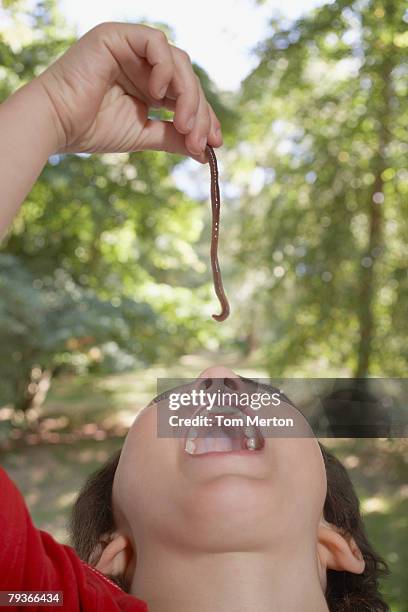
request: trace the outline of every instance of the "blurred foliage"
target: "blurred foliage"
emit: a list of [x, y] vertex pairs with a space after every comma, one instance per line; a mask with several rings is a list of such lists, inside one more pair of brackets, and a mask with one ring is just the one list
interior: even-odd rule
[[[17, 407], [30, 406], [28, 387], [35, 388], [38, 371], [54, 374], [67, 367], [83, 371], [85, 367], [115, 369], [161, 359], [170, 360], [186, 351], [217, 346], [217, 333], [209, 316], [212, 298], [207, 251], [200, 257], [193, 246], [200, 240], [204, 225], [202, 218], [210, 215], [209, 207], [204, 208], [179, 190], [172, 176], [173, 170], [185, 161], [182, 157], [152, 152], [132, 154], [108, 155], [53, 155], [33, 188], [2, 247], [4, 254], [1, 261], [0, 322], [0, 403], [11, 402]], [[59, 15], [54, 0], [34, 3], [19, 1], [7, 3], [0, 28], [0, 99], [4, 99], [19, 86], [39, 73], [75, 40]], [[197, 67], [220, 118], [229, 121], [229, 111], [205, 72]]]
[[[110, 370], [120, 369], [120, 365], [133, 366], [156, 358], [155, 347], [149, 341], [149, 335], [153, 335], [156, 322], [152, 309], [147, 305], [124, 298], [122, 308], [118, 308], [109, 301], [99, 299], [94, 291], [81, 287], [61, 267], [43, 280], [34, 277], [17, 258], [0, 254], [0, 344], [3, 355], [8, 354], [8, 359], [2, 360], [0, 384], [0, 396], [3, 402], [14, 404], [17, 409], [24, 410], [29, 409], [35, 397], [43, 399], [44, 377], [48, 378], [64, 366], [70, 366], [79, 371], [93, 363], [95, 368], [106, 352], [108, 359], [116, 355], [116, 360], [110, 366]], [[132, 337], [132, 328], [144, 324], [144, 334], [137, 345]]]
[[[211, 294], [208, 264], [209, 211], [178, 188], [173, 177], [184, 160], [180, 157], [154, 153], [89, 156], [53, 155], [22, 209], [3, 248], [29, 275], [38, 290], [59, 273], [105, 308], [109, 301], [129, 330], [125, 348], [121, 339], [117, 346], [150, 361], [205, 348], [217, 349], [221, 340], [247, 356], [254, 352], [272, 374], [405, 375], [407, 350], [405, 324], [408, 295], [407, 198], [408, 188], [406, 126], [408, 120], [406, 6], [401, 0], [368, 0], [364, 3], [340, 0], [320, 7], [294, 23], [271, 17], [271, 35], [257, 47], [259, 64], [244, 81], [239, 96], [219, 92], [201, 67], [195, 67], [209, 98], [223, 123], [227, 149], [220, 154], [226, 201], [221, 239], [222, 261], [235, 317], [221, 329], [209, 320]], [[59, 15], [54, 0], [31, 4], [18, 0], [8, 3], [0, 31], [1, 99], [40, 71], [75, 40]], [[94, 335], [96, 348], [106, 341]], [[206, 176], [196, 169], [195, 180]], [[131, 301], [144, 308], [131, 309]]]
[[[149, 362], [204, 349], [233, 348], [266, 364], [271, 375], [405, 375], [407, 350], [405, 324], [408, 296], [407, 197], [408, 189], [406, 125], [408, 120], [406, 6], [401, 0], [368, 0], [364, 3], [340, 0], [322, 6], [293, 23], [271, 16], [270, 36], [257, 47], [259, 63], [243, 83], [239, 95], [219, 92], [201, 66], [194, 67], [223, 125], [226, 147], [219, 155], [225, 201], [221, 239], [221, 259], [234, 317], [222, 326], [215, 326], [210, 318], [213, 298], [208, 267], [209, 208], [179, 190], [174, 177], [181, 167], [192, 168], [180, 157], [157, 153], [82, 156], [52, 156], [16, 220], [3, 249], [28, 276], [38, 293], [58, 275], [92, 301], [96, 319], [110, 304], [128, 332], [114, 341], [121, 366], [133, 363], [126, 355]], [[55, 0], [33, 3], [17, 0], [6, 3], [0, 32], [0, 99], [40, 72], [75, 40], [61, 18]], [[49, 363], [114, 368], [113, 346], [102, 335], [82, 328], [84, 337], [92, 342], [83, 344], [75, 325], [50, 360], [32, 362], [32, 366], [49, 369]], [[207, 169], [195, 167], [191, 179], [208, 184]], [[98, 356], [98, 365], [87, 357], [90, 351]], [[77, 343], [85, 348], [78, 359]], [[173, 37], [165, 24], [156, 24]]]
[[270, 22], [271, 37], [258, 45], [259, 64], [244, 81], [239, 104], [240, 121], [239, 144], [228, 154], [229, 180], [238, 192], [230, 197], [234, 223], [229, 235], [230, 251], [235, 261], [235, 285], [239, 303], [243, 347], [260, 349], [261, 363], [268, 363], [271, 375], [294, 373], [318, 375], [406, 375], [407, 343], [406, 314], [408, 306], [408, 206], [407, 135], [408, 115], [407, 82], [408, 71], [407, 4], [402, 0], [335, 1], [316, 9], [294, 23], [274, 18]]
[[[288, 375], [405, 375], [408, 352], [406, 314], [408, 302], [407, 247], [408, 204], [407, 6], [403, 0], [334, 0], [293, 23], [274, 17], [271, 0], [257, 0], [271, 7], [270, 36], [257, 47], [258, 65], [245, 80], [238, 94], [219, 92], [201, 66], [194, 67], [222, 123], [226, 146], [219, 156], [224, 200], [221, 230], [221, 262], [232, 307], [232, 318], [219, 327], [211, 320], [214, 304], [208, 261], [209, 232], [208, 169], [186, 163], [181, 157], [157, 153], [79, 156], [52, 156], [21, 210], [0, 252], [0, 407], [0, 443], [9, 452], [5, 464], [21, 486], [39, 526], [58, 534], [82, 478], [119, 446], [142, 392], [144, 404], [154, 392], [156, 376], [195, 376], [209, 358], [188, 371], [182, 354], [234, 349], [241, 374], [243, 357], [262, 365], [261, 377]], [[404, 449], [398, 441], [331, 441], [350, 471], [362, 500], [370, 536], [391, 565], [392, 575], [383, 588], [395, 612], [405, 612], [408, 595], [403, 577], [406, 566], [406, 466], [402, 461]], [[38, 74], [76, 39], [59, 14], [56, 1], [3, 0], [0, 27], [0, 101]], [[196, 185], [203, 183], [203, 196], [189, 197], [178, 188], [175, 177], [182, 167]], [[172, 368], [148, 369], [149, 363], [170, 363]], [[43, 404], [53, 375], [61, 375]], [[54, 443], [50, 454], [39, 444]], [[171, 36], [166, 24], [156, 24]]]

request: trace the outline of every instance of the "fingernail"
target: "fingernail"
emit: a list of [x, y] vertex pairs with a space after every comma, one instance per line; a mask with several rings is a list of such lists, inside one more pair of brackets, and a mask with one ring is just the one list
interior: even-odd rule
[[193, 128], [194, 122], [194, 117], [191, 117], [186, 124], [187, 129], [190, 130]]
[[167, 90], [167, 86], [164, 87], [160, 90], [158, 96], [159, 94], [159, 98], [164, 98], [165, 95]]
[[217, 140], [220, 139], [222, 140], [222, 134], [220, 129], [218, 127], [215, 131], [215, 136]]
[[207, 139], [204, 137], [199, 140], [199, 146], [202, 151], [204, 151], [205, 148], [207, 143]]

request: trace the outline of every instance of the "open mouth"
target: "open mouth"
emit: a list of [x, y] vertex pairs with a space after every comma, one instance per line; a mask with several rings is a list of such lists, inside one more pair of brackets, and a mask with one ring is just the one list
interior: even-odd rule
[[198, 426], [192, 426], [187, 429], [185, 440], [185, 452], [191, 455], [200, 455], [212, 453], [225, 453], [249, 451], [254, 452], [262, 450], [264, 446], [264, 439], [258, 427], [247, 424], [247, 415], [242, 409], [235, 407], [220, 407], [214, 406], [211, 410], [207, 410], [205, 407], [198, 410], [194, 416], [207, 416], [211, 423], [201, 424]]

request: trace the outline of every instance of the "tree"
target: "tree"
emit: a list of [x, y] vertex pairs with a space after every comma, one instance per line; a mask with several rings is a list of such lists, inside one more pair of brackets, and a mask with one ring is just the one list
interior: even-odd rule
[[[127, 348], [130, 365], [135, 365], [137, 356], [139, 363], [148, 362], [154, 350], [145, 339], [136, 346], [131, 346], [131, 312], [125, 318], [120, 309], [110, 302], [99, 299], [94, 292], [80, 287], [61, 269], [55, 271], [53, 275], [43, 280], [34, 277], [18, 259], [9, 255], [0, 255], [0, 344], [2, 357], [0, 391], [0, 403], [10, 403], [18, 410], [25, 412], [35, 404], [40, 405], [45, 397], [52, 376], [63, 366], [77, 369], [81, 365], [83, 370], [91, 363], [100, 361], [104, 350], [97, 350], [97, 346], [103, 347], [106, 342], [117, 347]], [[147, 330], [155, 321], [154, 313], [148, 306], [132, 302], [126, 306], [132, 308], [133, 324], [144, 322]]]
[[[0, 399], [21, 407], [30, 407], [33, 372], [54, 373], [65, 367], [96, 365], [92, 355], [99, 355], [100, 366], [111, 364], [114, 352], [121, 364], [149, 363], [159, 358], [169, 360], [186, 351], [206, 346], [217, 335], [210, 317], [201, 315], [212, 299], [207, 262], [195, 251], [203, 228], [203, 218], [210, 215], [210, 207], [203, 208], [178, 188], [172, 175], [174, 169], [184, 161], [182, 157], [152, 152], [132, 154], [79, 156], [75, 155], [53, 155], [28, 197], [2, 247], [4, 255], [0, 262], [3, 279], [0, 288], [0, 339], [0, 377], [6, 381]], [[0, 99], [4, 99], [19, 86], [36, 75], [72, 43], [74, 38], [60, 17], [54, 0], [34, 3], [10, 1], [4, 5], [7, 17], [0, 27], [0, 61], [3, 73], [0, 88]], [[196, 66], [205, 81], [204, 85], [218, 113], [228, 121], [229, 111], [205, 72]], [[112, 353], [112, 341], [118, 347]]]
[[407, 85], [407, 16], [405, 3], [397, 0], [368, 0], [364, 2], [337, 0], [288, 25], [277, 19], [271, 21], [272, 35], [258, 47], [259, 64], [244, 82], [239, 108], [242, 115], [240, 157], [231, 155], [232, 179], [241, 185], [242, 199], [239, 234], [247, 238], [234, 250], [241, 269], [247, 269], [246, 282], [252, 298], [250, 308], [258, 308], [258, 334], [261, 328], [270, 370], [275, 373], [310, 363], [313, 374], [333, 372], [365, 376], [369, 374], [405, 374], [407, 353], [405, 314], [407, 307], [407, 214], [406, 127], [408, 120]]

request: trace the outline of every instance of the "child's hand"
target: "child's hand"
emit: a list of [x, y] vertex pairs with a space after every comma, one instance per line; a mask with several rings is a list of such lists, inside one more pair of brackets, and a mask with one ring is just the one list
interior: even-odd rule
[[[60, 152], [111, 152], [153, 149], [190, 155], [200, 161], [206, 161], [204, 150], [207, 143], [216, 147], [222, 144], [220, 123], [204, 95], [198, 78], [193, 71], [190, 59], [184, 51], [170, 45], [162, 32], [146, 26], [116, 23], [104, 23], [91, 30], [38, 78], [47, 95], [55, 122]], [[174, 111], [174, 122], [153, 121], [147, 118], [150, 107], [163, 107]]]

